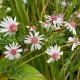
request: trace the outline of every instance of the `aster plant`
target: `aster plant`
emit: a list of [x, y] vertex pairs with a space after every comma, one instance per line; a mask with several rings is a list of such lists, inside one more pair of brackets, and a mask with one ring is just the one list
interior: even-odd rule
[[70, 0], [72, 1], [66, 0], [68, 1], [64, 0], [1, 0], [0, 5], [0, 30], [0, 80], [5, 80], [3, 79], [10, 80], [79, 80], [80, 78], [80, 34], [80, 9], [79, 11], [80, 6], [79, 5], [80, 1], [76, 0]]

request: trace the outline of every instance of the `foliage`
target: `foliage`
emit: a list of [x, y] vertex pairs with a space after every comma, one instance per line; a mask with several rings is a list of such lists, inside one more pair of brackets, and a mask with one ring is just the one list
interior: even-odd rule
[[[39, 21], [46, 21], [46, 18], [45, 20], [44, 15], [55, 15], [59, 16], [59, 12], [60, 14], [64, 14], [64, 18], [63, 19], [68, 22], [71, 21], [75, 21], [77, 24], [77, 29], [76, 27], [77, 35], [74, 37], [78, 37], [80, 40], [80, 34], [79, 36], [80, 30], [80, 26], [79, 21], [80, 23], [80, 18], [77, 17], [77, 14], [80, 13], [80, 9], [79, 11], [80, 5], [79, 6], [80, 1], [78, 0], [65, 0], [69, 6], [63, 7], [61, 4], [62, 0], [27, 0], [27, 3], [25, 4], [21, 1], [23, 0], [4, 0], [4, 1], [2, 4], [2, 8], [0, 8], [0, 21], [1, 21], [7, 16], [12, 16], [13, 18], [16, 16], [18, 22], [20, 23], [18, 27], [18, 30], [15, 35], [11, 36], [4, 37], [3, 38], [4, 34], [0, 33], [0, 80], [9, 80], [7, 79], [14, 80], [52, 80], [79, 80], [80, 76], [80, 53], [80, 46], [77, 46], [74, 51], [71, 51], [71, 44], [68, 44], [68, 37], [73, 37], [73, 34], [68, 30], [64, 28], [67, 28], [63, 26], [62, 25], [60, 30], [51, 29], [48, 31], [42, 27], [43, 26], [39, 24]], [[39, 51], [37, 50], [35, 50], [31, 51], [30, 47], [32, 46], [24, 44], [24, 40], [26, 36], [27, 35], [29, 34], [29, 30], [26, 27], [27, 25], [32, 26], [36, 26], [38, 31], [39, 31], [41, 35], [43, 32], [45, 40], [44, 41], [42, 47]], [[3, 58], [5, 57], [4, 52], [5, 52], [5, 48], [4, 47], [10, 43], [12, 43], [13, 42], [18, 43], [20, 44], [23, 51], [21, 54], [21, 58], [17, 60], [13, 60], [11, 61], [7, 59]], [[51, 56], [48, 56], [45, 52], [45, 51], [48, 47], [52, 45], [52, 46], [57, 45], [61, 46], [61, 49], [64, 53], [60, 60], [52, 62], [48, 64], [47, 61], [47, 59]], [[7, 7], [11, 7], [11, 11], [6, 11]], [[26, 52], [24, 52], [25, 47], [26, 48], [29, 50]], [[72, 5], [69, 4], [71, 3]]]

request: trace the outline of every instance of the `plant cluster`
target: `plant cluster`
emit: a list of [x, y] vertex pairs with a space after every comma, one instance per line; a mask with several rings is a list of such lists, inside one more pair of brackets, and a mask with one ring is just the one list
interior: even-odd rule
[[[79, 41], [80, 35], [79, 36], [80, 28], [79, 30], [80, 24], [79, 25], [80, 20], [80, 9], [79, 11], [80, 6], [79, 5], [80, 1], [76, 0], [67, 1], [65, 0], [64, 1], [60, 0], [35, 0], [1, 0], [0, 5], [0, 11], [1, 9], [0, 16], [0, 76], [1, 80], [6, 78], [6, 80], [10, 79], [11, 80], [40, 80], [66, 80], [79, 80], [80, 76], [80, 64], [79, 60], [80, 56], [79, 51], [80, 53], [80, 39]], [[41, 74], [37, 71], [39, 71], [43, 74]], [[7, 5], [6, 3], [7, 1]]]

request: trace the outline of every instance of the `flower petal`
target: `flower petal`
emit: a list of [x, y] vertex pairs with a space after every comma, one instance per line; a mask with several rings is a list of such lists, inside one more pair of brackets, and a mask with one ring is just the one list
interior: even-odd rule
[[17, 49], [17, 52], [22, 52], [22, 49]]
[[51, 63], [49, 62], [54, 61], [52, 57], [46, 62]]
[[72, 49], [71, 48], [72, 52], [76, 46], [73, 42]]
[[63, 52], [59, 52], [59, 55], [63, 55]]

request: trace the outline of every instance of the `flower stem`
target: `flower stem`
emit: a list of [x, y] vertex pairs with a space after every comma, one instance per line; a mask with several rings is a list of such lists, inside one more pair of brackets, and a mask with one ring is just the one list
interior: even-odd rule
[[38, 57], [46, 53], [41, 53], [43, 54], [40, 54], [26, 61], [19, 66], [19, 68], [25, 64]]
[[32, 53], [34, 50], [30, 52], [21, 57], [20, 59], [14, 62], [14, 65], [16, 63], [25, 57]]

